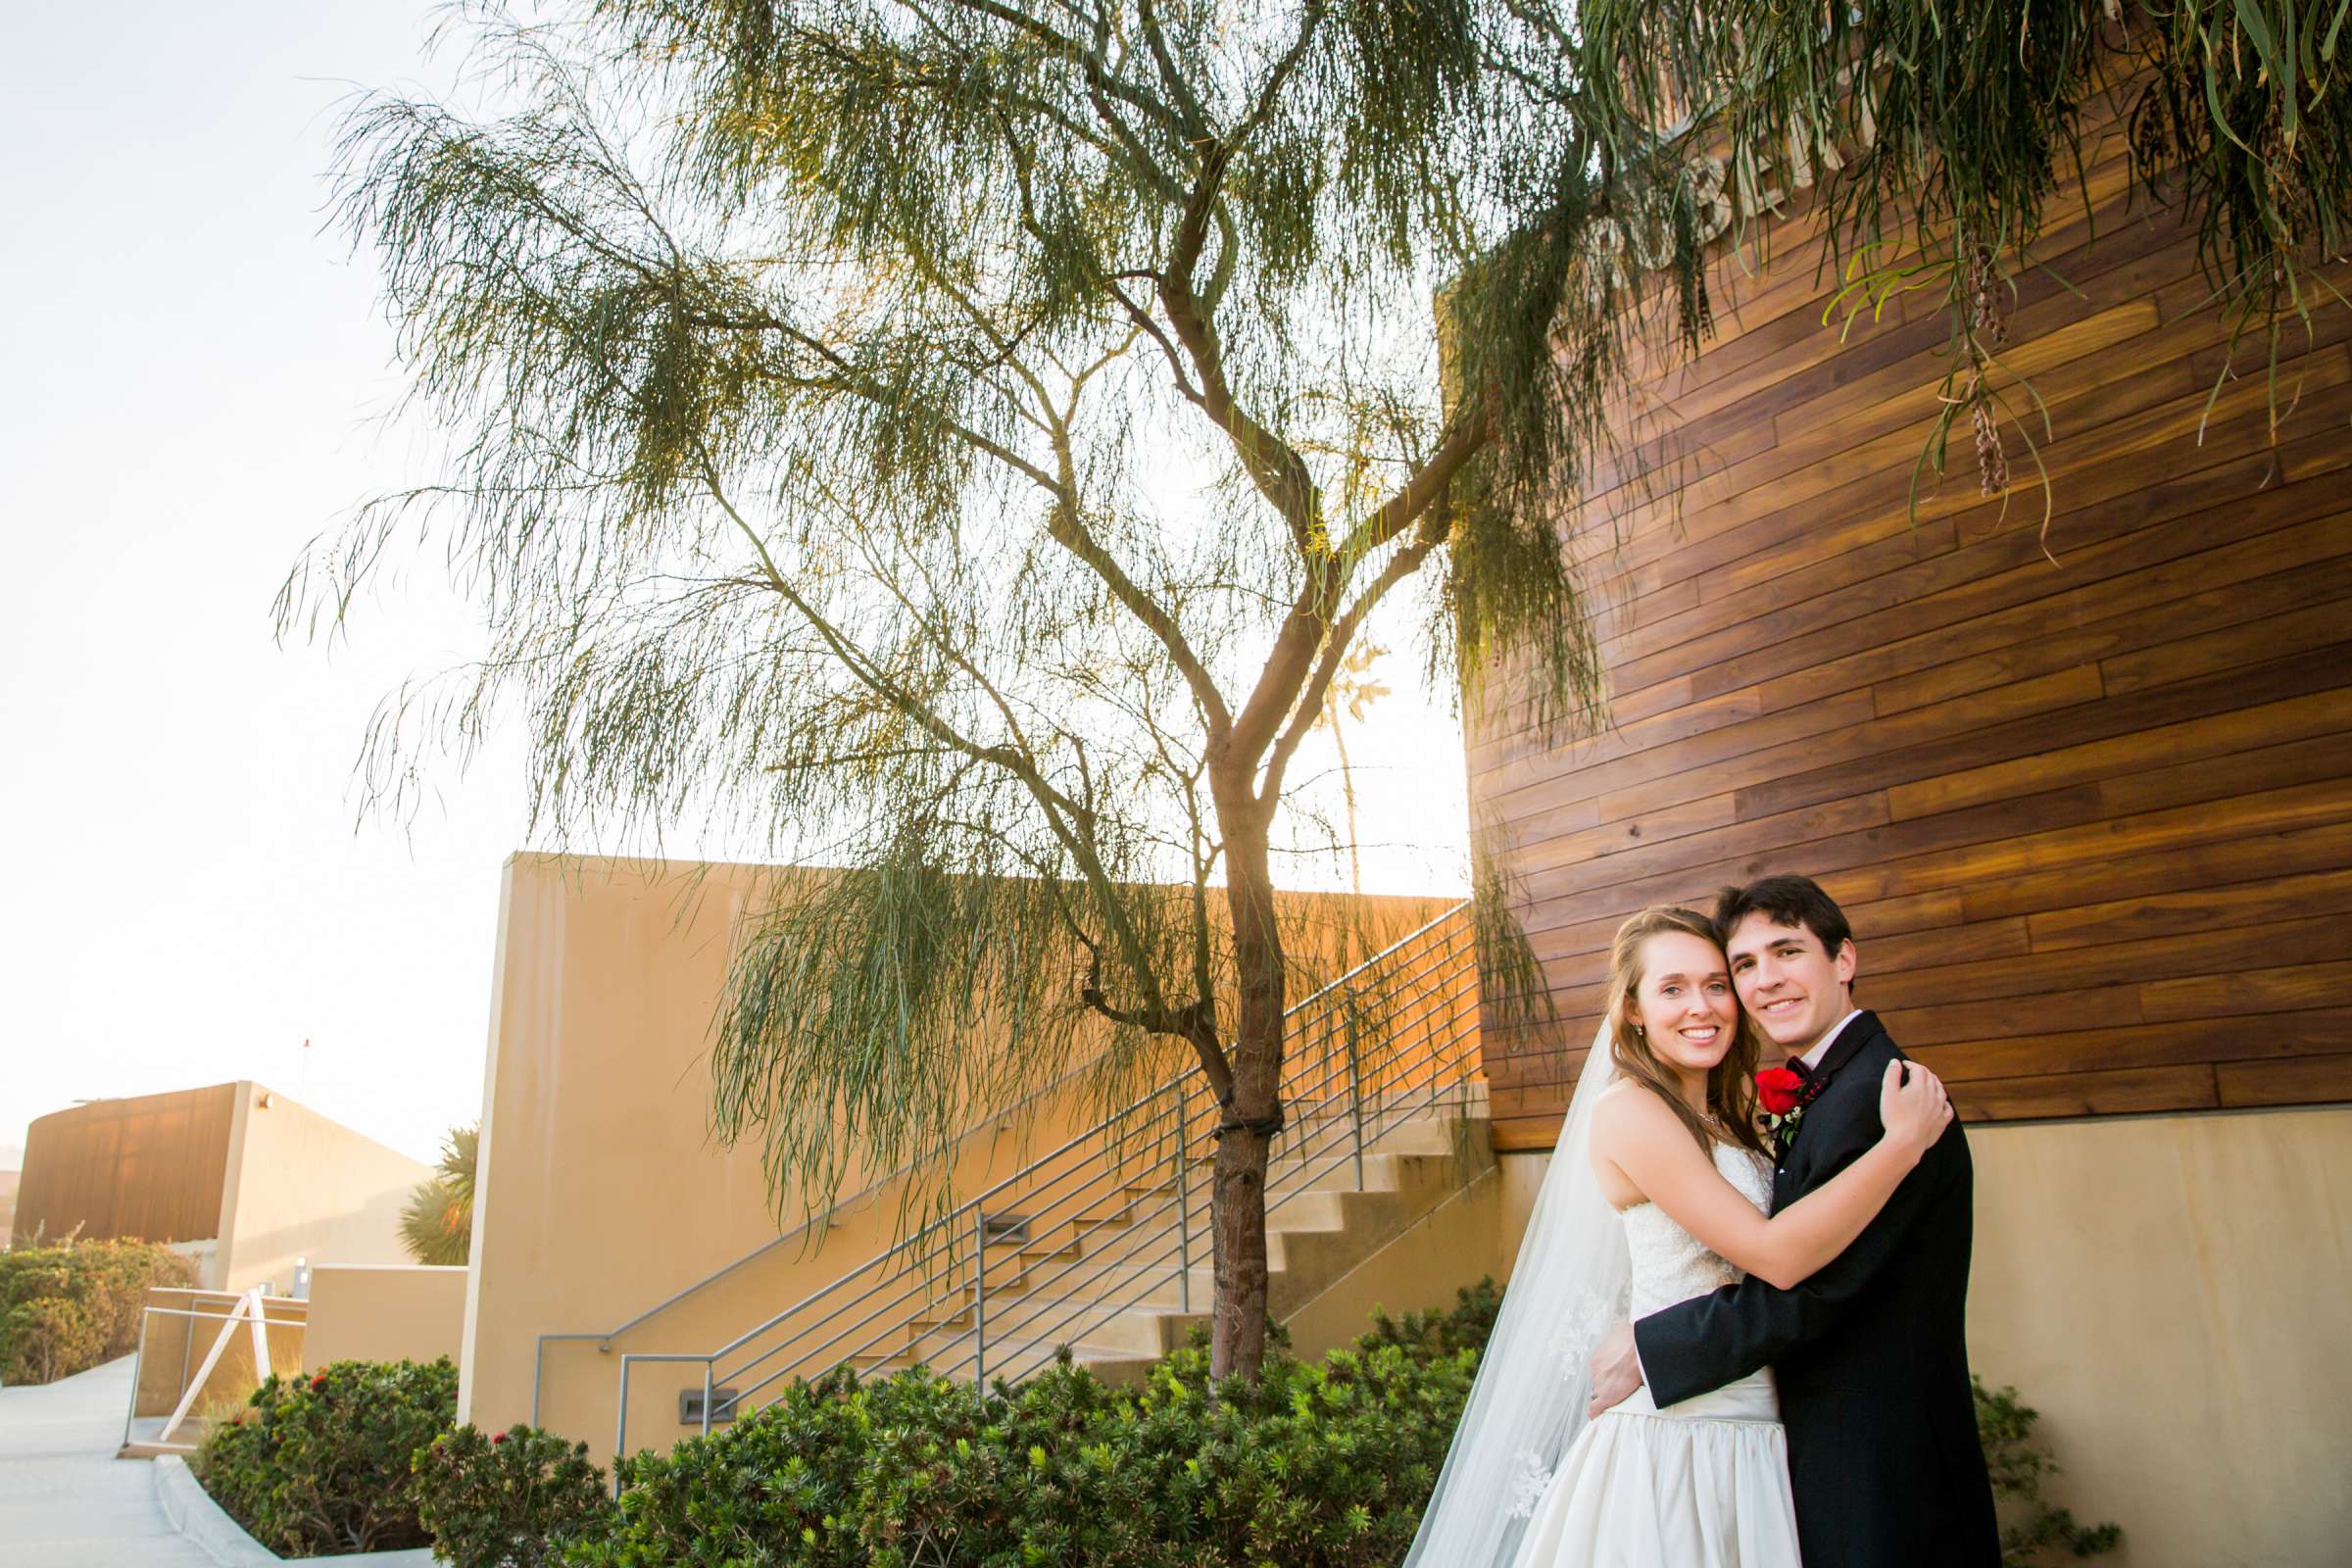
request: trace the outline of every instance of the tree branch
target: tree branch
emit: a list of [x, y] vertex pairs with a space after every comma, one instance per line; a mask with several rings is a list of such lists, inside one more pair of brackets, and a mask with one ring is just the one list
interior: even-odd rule
[[[1319, 581], [1310, 576], [1281, 627], [1257, 684], [1234, 723], [1232, 745], [1245, 756], [1254, 758], [1271, 742], [1298, 702], [1315, 651], [1338, 620], [1333, 602], [1354, 564], [1416, 521], [1441, 498], [1449, 482], [1492, 439], [1491, 417], [1482, 410], [1477, 416], [1460, 419], [1431, 459], [1391, 498], [1350, 530], [1346, 546], [1335, 559], [1348, 570], [1332, 569]], [[1376, 584], [1379, 594], [1392, 584]], [[1369, 608], [1359, 599], [1357, 609]]]
[[1074, 824], [1091, 820], [1091, 809], [1072, 801], [1044, 777], [1035, 760], [1012, 747], [984, 745], [963, 735], [928, 706], [875, 669], [872, 661], [798, 592], [779, 569], [765, 544], [729, 498], [707, 447], [696, 441], [706, 488], [758, 556], [765, 585], [794, 608], [839, 661], [866, 688], [945, 745], [975, 760], [1004, 768], [1027, 788], [1043, 809], [1049, 825], [1092, 886], [1149, 1006], [1164, 1005], [1150, 956], [1119, 903], [1119, 887]]
[[1289, 760], [1314, 723], [1332, 682], [1365, 617], [1393, 587], [1414, 573], [1428, 557], [1450, 533], [1450, 524], [1442, 522], [1392, 556], [1379, 575], [1335, 622], [1322, 655], [1299, 697], [1290, 724], [1272, 747], [1259, 791], [1260, 801], [1269, 804], [1278, 799]]
[[1048, 527], [1048, 535], [1095, 571], [1118, 602], [1159, 641], [1184, 678], [1212, 736], [1223, 734], [1231, 725], [1230, 711], [1223, 696], [1170, 612], [1145, 593], [1086, 525], [1076, 500], [1075, 459], [1066, 425], [1056, 414], [1053, 437], [1065, 499], [1055, 508]]
[[1437, 450], [1392, 498], [1364, 517], [1348, 532], [1340, 552], [1345, 561], [1358, 562], [1408, 528], [1444, 492], [1446, 486], [1493, 439], [1492, 415], [1482, 406], [1474, 416], [1458, 416]]
[[1295, 545], [1303, 553], [1311, 550], [1319, 531], [1318, 496], [1303, 458], [1239, 406], [1230, 386], [1214, 326], [1192, 282], [1214, 212], [1217, 190], [1232, 155], [1229, 142], [1210, 143], [1197, 182], [1178, 225], [1168, 262], [1157, 277], [1157, 295], [1198, 378], [1200, 394], [1194, 401], [1207, 413], [1234, 447], [1251, 480], [1288, 525]]

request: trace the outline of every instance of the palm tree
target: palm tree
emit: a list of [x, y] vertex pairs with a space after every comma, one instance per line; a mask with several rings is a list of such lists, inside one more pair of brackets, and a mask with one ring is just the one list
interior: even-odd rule
[[403, 1211], [399, 1228], [404, 1248], [418, 1264], [464, 1266], [469, 1261], [472, 1212], [479, 1135], [479, 1126], [454, 1128], [448, 1134], [434, 1174], [416, 1186]]

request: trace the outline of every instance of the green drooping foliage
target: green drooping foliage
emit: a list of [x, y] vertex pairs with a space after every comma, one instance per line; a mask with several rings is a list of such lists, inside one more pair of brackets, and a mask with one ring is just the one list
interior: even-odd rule
[[1579, 14], [1587, 60], [1654, 63], [1654, 69], [1593, 69], [1588, 74], [1602, 159], [1646, 155], [1662, 127], [1687, 125], [1685, 142], [1727, 141], [1744, 178], [1752, 149], [1768, 148], [1818, 180], [1817, 202], [1844, 270], [1846, 310], [1879, 309], [1895, 292], [1939, 290], [1952, 322], [1941, 416], [1922, 463], [1941, 475], [1946, 433], [1962, 417], [1970, 422], [1986, 493], [2009, 484], [2004, 426], [2034, 448], [2032, 388], [2002, 366], [2002, 298], [2030, 266], [2052, 200], [2083, 167], [2082, 108], [2100, 94], [2115, 97], [2129, 124], [2135, 176], [2156, 205], [2179, 203], [2199, 222], [2200, 257], [2220, 307], [2278, 359], [2281, 328], [2340, 294], [2314, 269], [2345, 255], [2352, 220], [2352, 46], [2343, 0], [2097, 0], [2093, 3], [1995, 0], [1957, 8], [1928, 0], [1868, 0], [1823, 7], [1587, 0]]
[[159, 1244], [119, 1239], [24, 1246], [0, 1252], [0, 1384], [35, 1385], [70, 1376], [131, 1352], [137, 1348], [148, 1290], [159, 1287], [194, 1288], [200, 1283], [195, 1263]]
[[458, 1383], [457, 1368], [444, 1356], [431, 1363], [346, 1361], [331, 1363], [307, 1377], [267, 1379], [243, 1407], [213, 1427], [191, 1462], [195, 1475], [213, 1497], [259, 1542], [283, 1556], [304, 1557], [415, 1547], [431, 1542], [419, 1518], [413, 1477], [414, 1457], [454, 1424]]
[[524, 1425], [486, 1435], [469, 1424], [439, 1436], [414, 1455], [414, 1487], [420, 1522], [433, 1539], [436, 1560], [461, 1568], [550, 1568], [563, 1560], [564, 1548], [575, 1539], [604, 1532], [612, 1507], [601, 1472], [588, 1460], [586, 1443], [569, 1444], [552, 1434]]
[[414, 1189], [401, 1214], [400, 1230], [403, 1247], [417, 1264], [460, 1267], [469, 1261], [475, 1176], [478, 1159], [479, 1127], [453, 1128], [445, 1140], [435, 1173]]

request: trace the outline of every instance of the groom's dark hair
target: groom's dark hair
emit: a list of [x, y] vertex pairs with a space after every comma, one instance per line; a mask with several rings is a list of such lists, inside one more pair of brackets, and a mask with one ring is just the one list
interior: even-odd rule
[[1799, 875], [1775, 875], [1739, 886], [1725, 887], [1718, 896], [1713, 915], [1718, 928], [1727, 940], [1738, 923], [1752, 913], [1761, 913], [1778, 925], [1807, 928], [1822, 942], [1825, 951], [1834, 957], [1841, 946], [1852, 939], [1851, 926], [1836, 902], [1815, 881]]

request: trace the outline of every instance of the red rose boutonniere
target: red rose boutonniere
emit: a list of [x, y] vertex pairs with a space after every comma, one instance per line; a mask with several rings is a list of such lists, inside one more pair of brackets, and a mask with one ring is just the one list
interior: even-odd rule
[[1760, 1071], [1754, 1076], [1765, 1126], [1777, 1142], [1784, 1146], [1793, 1139], [1798, 1121], [1803, 1111], [1804, 1077], [1789, 1068], [1780, 1067]]

